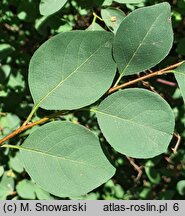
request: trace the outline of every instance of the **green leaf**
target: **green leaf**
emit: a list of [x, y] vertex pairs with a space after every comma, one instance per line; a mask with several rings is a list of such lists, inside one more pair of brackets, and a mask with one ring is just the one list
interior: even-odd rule
[[20, 120], [16, 115], [9, 113], [5, 116], [2, 116], [0, 119], [0, 125], [3, 129], [7, 128], [13, 130], [17, 129], [20, 125], [21, 121]]
[[25, 81], [23, 75], [22, 76], [21, 71], [19, 71], [14, 75], [15, 74], [11, 74], [8, 81], [7, 86], [13, 88], [13, 89], [20, 88], [18, 89], [23, 88], [25, 87]]
[[145, 199], [145, 200], [149, 199], [151, 192], [152, 188], [148, 188], [144, 187], [145, 188], [142, 188], [141, 192], [139, 194], [140, 199]]
[[112, 44], [113, 34], [105, 31], [73, 31], [60, 34], [52, 38], [46, 42], [36, 51], [31, 60], [29, 70], [29, 84], [32, 96], [36, 105], [49, 110], [57, 109], [62, 110], [68, 110], [80, 108], [93, 103], [101, 97], [108, 89], [112, 83], [115, 73], [115, 64], [112, 58]]
[[85, 194], [90, 191], [99, 186], [105, 182], [114, 175], [115, 170], [104, 155], [97, 137], [90, 131], [84, 127], [79, 125], [67, 122], [52, 122], [41, 127], [30, 135], [23, 144], [22, 146], [11, 146], [20, 149], [23, 162], [28, 173], [37, 184], [50, 193], [60, 197], [77, 196]]
[[150, 181], [151, 182], [155, 184], [159, 184], [161, 180], [160, 173], [156, 170], [152, 161], [151, 160], [147, 161], [147, 162], [145, 166], [145, 172]]
[[178, 182], [176, 187], [178, 192], [181, 196], [184, 196], [185, 194], [185, 180], [182, 180]]
[[117, 186], [116, 184], [114, 188], [115, 194], [115, 196], [120, 199], [123, 199], [124, 195], [124, 191], [122, 187], [120, 186], [122, 185], [117, 184]]
[[128, 156], [139, 158], [150, 158], [165, 152], [167, 148], [172, 137], [173, 132], [174, 128], [174, 117], [173, 113], [171, 109], [165, 100], [158, 95], [151, 92], [147, 90], [135, 88], [136, 89], [127, 89], [113, 94], [107, 98], [102, 102], [97, 110], [93, 110], [97, 113], [98, 122], [103, 134], [107, 140], [112, 146], [116, 150]]
[[183, 63], [183, 64], [174, 70], [174, 74], [179, 86], [184, 102], [185, 102], [185, 63]]
[[95, 23], [93, 23], [85, 30], [90, 31], [104, 31], [104, 29], [98, 24], [94, 22]]
[[35, 191], [36, 195], [39, 200], [54, 200], [54, 199], [49, 193], [45, 191], [37, 185], [35, 183]]
[[102, 6], [110, 6], [112, 4], [112, 0], [106, 0], [104, 1]]
[[14, 179], [10, 176], [9, 176], [8, 172], [4, 172], [3, 176], [0, 183], [0, 200], [5, 200], [7, 196], [13, 193], [14, 189]]
[[17, 172], [18, 173], [22, 173], [24, 170], [24, 168], [21, 162], [20, 158], [20, 154], [18, 151], [15, 156], [10, 158], [9, 163], [10, 168]]
[[150, 68], [157, 64], [166, 57], [170, 50], [172, 46], [173, 40], [173, 34], [170, 16], [170, 5], [167, 3], [155, 4], [157, 5], [141, 8], [136, 10], [128, 15], [122, 22], [116, 34], [113, 47], [113, 51], [114, 57], [121, 75], [129, 75], [137, 73]]
[[0, 84], [1, 84], [5, 85], [8, 78], [10, 74], [11, 68], [9, 65], [3, 65], [1, 66], [0, 67]]
[[125, 17], [125, 16], [124, 12], [118, 9], [109, 7], [110, 8], [102, 9], [101, 11], [101, 15], [106, 25], [112, 32], [116, 33], [117, 30], [121, 23]]
[[34, 199], [36, 198], [35, 189], [35, 184], [32, 182], [28, 180], [24, 180], [20, 181], [16, 187], [17, 192], [20, 197], [26, 199]]
[[67, 1], [68, 0], [41, 0], [39, 8], [40, 9], [40, 13], [45, 16], [51, 15], [52, 14], [60, 10], [64, 5]]

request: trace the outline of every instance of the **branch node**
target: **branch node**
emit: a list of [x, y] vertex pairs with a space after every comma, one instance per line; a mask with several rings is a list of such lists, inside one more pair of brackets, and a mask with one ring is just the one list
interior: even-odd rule
[[138, 173], [136, 179], [135, 177], [135, 181], [137, 181], [141, 178], [143, 171], [142, 170], [142, 166], [139, 166], [135, 163], [133, 158], [129, 157], [126, 156], [126, 157], [129, 161], [130, 163], [133, 167]]

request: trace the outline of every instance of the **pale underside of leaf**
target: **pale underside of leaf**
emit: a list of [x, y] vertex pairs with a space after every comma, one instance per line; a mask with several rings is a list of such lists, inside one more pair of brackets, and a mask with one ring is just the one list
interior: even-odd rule
[[[71, 163], [78, 164], [86, 166], [89, 166], [95, 168], [96, 166], [86, 163], [85, 163], [82, 161], [70, 159], [71, 158], [60, 156], [62, 155], [56, 155], [52, 154], [47, 151], [42, 151], [38, 149], [34, 148], [35, 149], [31, 148], [27, 148], [20, 146], [15, 148], [18, 149], [22, 151], [28, 152], [40, 155], [40, 156], [44, 156], [53, 158], [59, 160], [63, 160]], [[14, 148], [14, 146], [8, 145], [3, 146], [5, 147]]]
[[52, 122], [42, 127], [31, 134], [23, 144], [22, 146], [14, 147], [19, 149], [21, 153], [21, 157], [28, 173], [37, 184], [47, 191], [53, 194], [61, 197], [76, 196], [82, 195], [97, 187], [108, 180], [114, 173], [114, 167], [109, 162], [101, 149], [100, 144], [96, 136], [90, 131], [84, 127], [68, 122]]
[[[134, 118], [130, 119], [125, 119], [121, 117], [114, 115], [112, 115], [108, 113], [96, 110], [95, 112], [106, 116], [110, 118], [116, 119], [121, 121], [126, 122], [129, 124], [132, 124], [136, 126], [143, 127], [145, 129], [151, 129], [159, 133], [164, 134], [168, 134], [170, 133], [161, 130], [155, 129], [157, 128], [152, 128], [152, 125], [142, 124], [139, 123], [134, 121]], [[159, 110], [157, 111], [161, 111], [163, 110]], [[154, 124], [153, 126], [155, 126]]]
[[[58, 35], [48, 41], [38, 49], [32, 58], [29, 69], [29, 86], [36, 105], [46, 109], [67, 109], [69, 110], [83, 107], [94, 102], [102, 96], [111, 85], [115, 72], [115, 64], [112, 58], [111, 50], [113, 37], [112, 33], [96, 31], [95, 32], [83, 31], [75, 31]], [[39, 78], [41, 76], [44, 80]]]
[[41, 0], [39, 8], [40, 9], [40, 13], [45, 16], [48, 16], [56, 12], [62, 8], [67, 1], [68, 0]]
[[160, 62], [169, 52], [172, 46], [173, 40], [173, 33], [170, 18], [170, 8], [168, 3], [163, 3], [143, 8], [136, 10], [130, 14], [124, 19], [119, 28], [116, 35], [113, 48], [114, 50], [114, 55], [119, 71], [121, 75], [129, 75], [137, 73], [150, 68], [154, 66]]
[[174, 117], [172, 111], [167, 103], [161, 98], [157, 95], [146, 90], [138, 89], [129, 89], [123, 91], [117, 92], [110, 96], [102, 102], [97, 110], [95, 110], [101, 130], [108, 142], [118, 151], [129, 156], [137, 158], [148, 158], [153, 157], [166, 151], [168, 145], [172, 137], [173, 132], [174, 128]]

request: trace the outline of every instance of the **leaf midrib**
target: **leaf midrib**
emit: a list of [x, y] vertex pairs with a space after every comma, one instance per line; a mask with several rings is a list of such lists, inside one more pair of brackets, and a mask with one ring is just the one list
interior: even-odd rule
[[148, 30], [145, 36], [144, 36], [141, 42], [136, 49], [131, 58], [123, 70], [121, 74], [121, 76], [124, 74], [127, 69], [134, 58], [136, 54], [140, 48], [143, 44], [143, 43], [147, 37], [148, 35], [151, 31], [154, 25], [158, 19], [162, 14], [163, 13], [159, 14], [159, 16], [157, 16], [155, 20], [151, 26], [150, 25], [149, 32]]
[[23, 151], [30, 152], [44, 156], [52, 157], [58, 160], [58, 159], [61, 160], [69, 161], [69, 162], [82, 165], [91, 167], [96, 168], [96, 166], [94, 166], [91, 164], [87, 164], [81, 161], [74, 160], [67, 158], [59, 156], [54, 155], [50, 153], [45, 152], [37, 149], [27, 148], [23, 146], [18, 146], [8, 145], [4, 145], [4, 147], [15, 148]]
[[109, 40], [108, 40], [104, 43], [95, 51], [81, 64], [72, 72], [63, 80], [58, 83], [52, 90], [49, 90], [51, 91], [47, 93], [35, 106], [35, 107], [39, 107], [42, 102], [50, 95], [59, 87], [67, 80], [73, 75], [86, 63], [95, 55], [95, 53], [99, 51], [107, 42], [111, 40], [110, 38]]
[[116, 118], [122, 121], [126, 121], [132, 124], [138, 125], [142, 127], [151, 129], [157, 131], [161, 132], [161, 133], [169, 135], [170, 134], [164, 131], [158, 130], [152, 127], [148, 127], [150, 126], [144, 124], [140, 124], [134, 121], [132, 121], [129, 119], [125, 119], [115, 115], [113, 115], [109, 113], [103, 112], [98, 110], [94, 110], [94, 111], [103, 115], [106, 115], [113, 118]]

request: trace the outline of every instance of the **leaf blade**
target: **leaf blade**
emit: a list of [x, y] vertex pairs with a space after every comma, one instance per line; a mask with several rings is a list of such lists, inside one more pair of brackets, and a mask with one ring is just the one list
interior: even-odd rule
[[174, 117], [172, 112], [167, 103], [161, 98], [157, 95], [146, 90], [138, 89], [129, 89], [115, 93], [102, 102], [97, 110], [95, 110], [101, 130], [107, 140], [112, 146], [116, 150], [128, 156], [139, 158], [148, 158], [153, 157], [166, 151], [168, 145], [172, 137], [174, 126]]
[[[102, 152], [98, 139], [92, 132], [81, 126], [67, 122], [52, 122], [37, 130], [30, 135], [20, 148], [20, 151], [23, 162], [27, 171], [34, 181], [45, 190], [55, 195], [62, 197], [83, 195], [108, 180], [114, 173], [114, 169], [110, 164]], [[93, 176], [96, 175], [96, 178]]]
[[101, 15], [107, 27], [114, 33], [116, 33], [116, 32], [124, 18], [125, 18], [125, 16], [124, 12], [116, 8], [109, 7], [101, 10]]
[[170, 7], [168, 3], [155, 4], [156, 5], [138, 9], [128, 15], [122, 22], [116, 34], [113, 47], [113, 51], [114, 57], [121, 75], [129, 75], [137, 73], [150, 68], [154, 66], [160, 62], [169, 52], [172, 46], [173, 40], [173, 33], [170, 18]]
[[67, 1], [68, 0], [41, 0], [39, 7], [39, 8], [41, 15], [48, 16], [58, 11], [64, 6]]
[[40, 105], [40, 107], [51, 110], [53, 109], [68, 110], [80, 108], [93, 103], [101, 97], [105, 93], [112, 83], [115, 73], [115, 64], [112, 58], [111, 52], [113, 35], [112, 33], [97, 31], [93, 32], [89, 31], [74, 31], [60, 34], [52, 38], [43, 44], [35, 53], [30, 61], [29, 72], [29, 85], [31, 93], [35, 103]]

